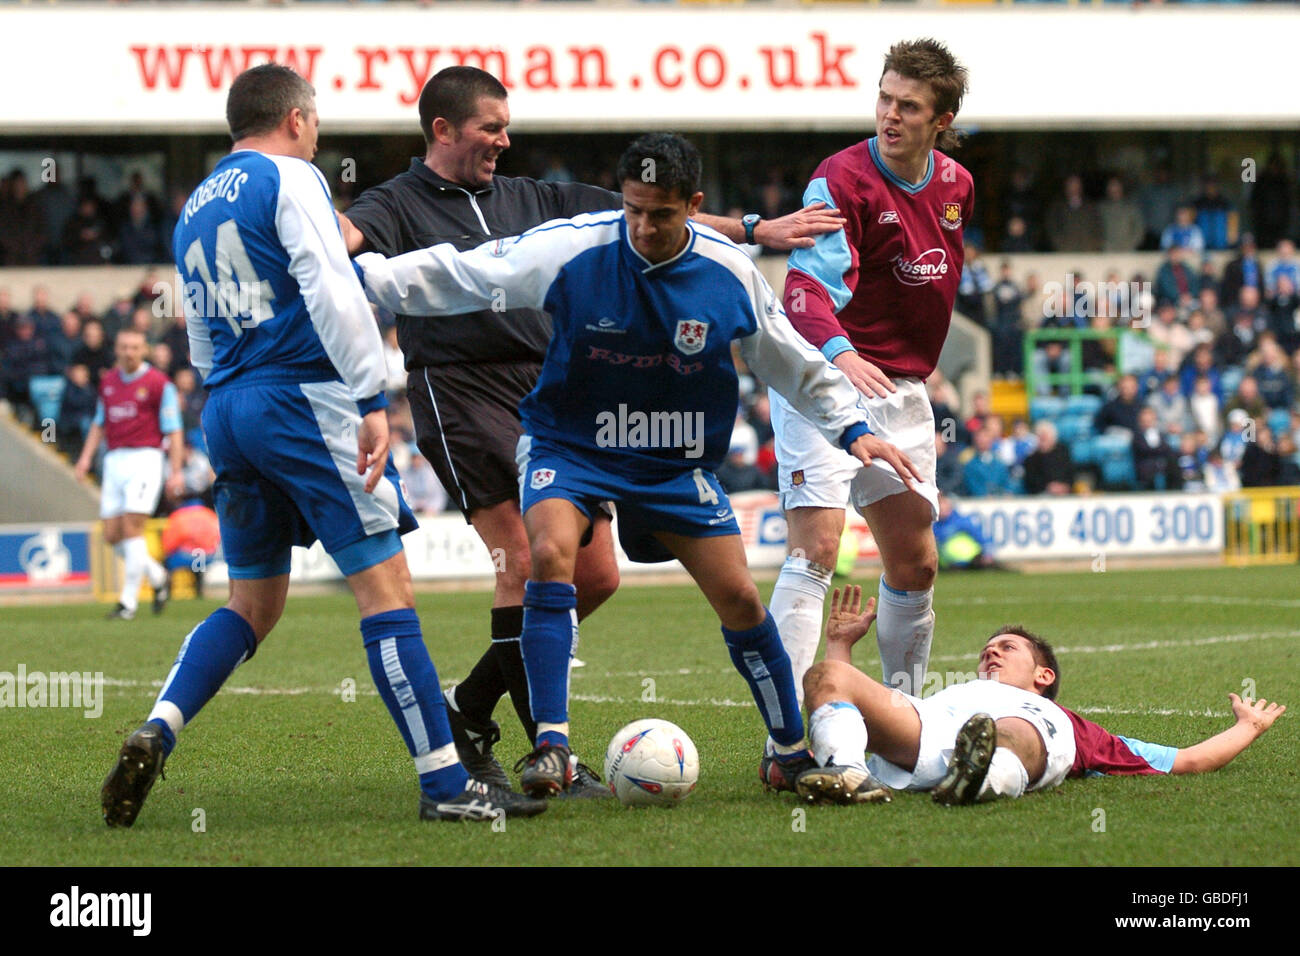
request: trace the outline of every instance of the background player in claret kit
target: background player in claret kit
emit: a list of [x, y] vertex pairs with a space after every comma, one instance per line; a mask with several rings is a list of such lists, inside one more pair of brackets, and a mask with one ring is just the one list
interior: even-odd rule
[[1058, 786], [1066, 777], [1208, 772], [1222, 768], [1269, 728], [1287, 707], [1229, 695], [1235, 720], [1233, 727], [1190, 747], [1178, 748], [1117, 736], [1055, 703], [1060, 684], [1060, 668], [1050, 644], [1021, 627], [1001, 627], [989, 638], [978, 659], [978, 679], [952, 685], [924, 699], [880, 684], [850, 664], [851, 649], [876, 620], [874, 599], [862, 609], [860, 586], [834, 591], [827, 635], [827, 658], [810, 669], [804, 679], [811, 746], [819, 766], [803, 771], [795, 783], [800, 795], [814, 802], [849, 803], [888, 801], [888, 789], [930, 790], [936, 802], [950, 805], [980, 802]]
[[178, 494], [183, 483], [184, 447], [181, 418], [176, 389], [166, 375], [146, 362], [147, 344], [144, 333], [129, 329], [120, 331], [115, 340], [116, 365], [102, 375], [94, 419], [75, 467], [78, 479], [87, 476], [102, 437], [109, 448], [104, 457], [100, 512], [104, 538], [124, 561], [123, 588], [109, 619], [132, 620], [137, 610], [139, 589], [146, 575], [154, 592], [153, 611], [160, 614], [170, 594], [167, 572], [149, 553], [143, 534], [146, 521], [153, 515], [164, 487], [164, 438], [171, 469], [165, 483], [169, 493]]
[[[460, 757], [476, 777], [507, 787], [510, 780], [491, 752], [500, 731], [491, 713], [507, 691], [530, 741], [536, 736], [519, 642], [523, 624], [524, 586], [530, 572], [528, 540], [520, 512], [515, 450], [521, 431], [518, 404], [535, 386], [550, 336], [551, 321], [541, 309], [492, 302], [478, 309], [471, 324], [462, 317], [397, 317], [398, 336], [408, 371], [408, 392], [419, 446], [444, 486], [498, 563], [491, 617], [491, 646], [464, 680], [445, 695]], [[516, 236], [548, 220], [622, 208], [622, 196], [599, 187], [494, 175], [499, 157], [509, 146], [510, 111], [505, 87], [489, 73], [471, 66], [442, 69], [426, 83], [419, 101], [419, 119], [427, 150], [406, 172], [366, 192], [340, 218], [350, 254], [370, 250], [391, 257], [445, 241], [463, 252], [493, 238]], [[841, 227], [842, 218], [816, 203], [794, 214], [769, 221], [701, 216], [701, 220], [738, 242], [747, 239], [781, 250], [812, 243], [810, 236]], [[574, 568], [580, 621], [613, 593], [619, 580], [608, 521], [597, 517]], [[579, 764], [572, 795], [609, 796], [589, 769]]]
[[[812, 249], [793, 252], [783, 297], [791, 323], [863, 392], [873, 429], [908, 455], [923, 478], [910, 492], [887, 468], [858, 469], [853, 462], [826, 454], [812, 427], [778, 393], [771, 402], [781, 496], [788, 523], [789, 554], [773, 591], [772, 608], [798, 678], [813, 664], [824, 607], [849, 502], [863, 514], [874, 535], [884, 567], [877, 637], [886, 684], [918, 689], [926, 668], [933, 631], [932, 595], [938, 559], [931, 525], [938, 512], [933, 416], [923, 381], [934, 370], [948, 330], [963, 260], [962, 227], [973, 210], [973, 184], [967, 171], [934, 147], [956, 142], [951, 127], [966, 87], [966, 71], [940, 43], [925, 40], [896, 44], [886, 57], [876, 107], [876, 136], [822, 161], [804, 195], [805, 201], [822, 200], [846, 215], [844, 232], [821, 236]], [[788, 791], [804, 766], [765, 757], [759, 771], [768, 786]]]
[[318, 119], [312, 87], [290, 69], [272, 63], [242, 73], [233, 83], [226, 102], [233, 149], [190, 197], [175, 231], [176, 266], [187, 282], [186, 313], [192, 360], [211, 393], [203, 411], [222, 539], [231, 578], [230, 600], [188, 634], [146, 723], [127, 739], [100, 795], [107, 824], [131, 827], [178, 734], [276, 625], [288, 593], [291, 547], [320, 540], [345, 576], [355, 596], [372, 677], [414, 760], [421, 788], [420, 814], [423, 819], [483, 819], [539, 813], [546, 805], [472, 780], [457, 759], [435, 670], [424, 643], [400, 535], [416, 527], [389, 455], [382, 350], [378, 329], [347, 255], [324, 178], [310, 162], [316, 151]]
[[[518, 452], [523, 516], [531, 548], [532, 574], [525, 587], [522, 647], [537, 732], [534, 751], [521, 761], [526, 793], [557, 794], [569, 787], [568, 665], [577, 637], [574, 567], [579, 545], [602, 501], [617, 502], [621, 542], [633, 560], [651, 562], [679, 558], [717, 612], [733, 662], [748, 684], [779, 750], [806, 753], [792, 673], [773, 620], [749, 575], [735, 517], [712, 470], [726, 455], [738, 397], [738, 380], [730, 349], [735, 339], [750, 369], [781, 388], [817, 423], [824, 443], [837, 443], [864, 465], [881, 455], [909, 482], [912, 467], [897, 450], [869, 433], [858, 395], [846, 378], [792, 330], [771, 289], [746, 254], [713, 230], [690, 221], [701, 204], [699, 154], [681, 137], [655, 133], [633, 142], [617, 165], [625, 210], [550, 222], [515, 239], [493, 241], [460, 256], [447, 244], [392, 259], [367, 254], [356, 259], [371, 299], [398, 312], [438, 314], [478, 309], [502, 289], [509, 303], [548, 309], [556, 326], [537, 386], [521, 405], [524, 429]], [[636, 418], [678, 422], [676, 437], [622, 434], [609, 421]], [[686, 440], [688, 418], [696, 435], [702, 443]], [[654, 183], [642, 181], [644, 170], [654, 169]]]

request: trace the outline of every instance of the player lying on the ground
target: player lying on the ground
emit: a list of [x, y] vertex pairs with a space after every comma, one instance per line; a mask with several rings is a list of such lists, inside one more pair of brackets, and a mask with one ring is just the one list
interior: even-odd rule
[[526, 585], [522, 649], [538, 733], [520, 782], [527, 793], [553, 795], [569, 787], [568, 663], [577, 639], [574, 571], [576, 554], [601, 501], [617, 502], [621, 543], [633, 561], [681, 560], [717, 613], [733, 662], [749, 685], [780, 756], [808, 761], [792, 669], [776, 626], [748, 572], [739, 529], [725, 493], [713, 473], [728, 449], [739, 394], [731, 342], [758, 376], [784, 393], [828, 440], [867, 465], [879, 456], [910, 483], [915, 473], [906, 457], [871, 433], [857, 392], [844, 375], [792, 330], [773, 291], [747, 255], [719, 233], [691, 221], [701, 204], [699, 153], [681, 137], [657, 133], [637, 139], [618, 162], [625, 209], [549, 222], [516, 238], [493, 241], [461, 255], [449, 243], [391, 259], [371, 254], [357, 257], [371, 299], [402, 314], [450, 314], [500, 304], [547, 309], [555, 326], [538, 385], [520, 406], [525, 431], [518, 448], [524, 520], [530, 543], [532, 574]]
[[881, 684], [850, 664], [851, 648], [869, 629], [876, 616], [873, 598], [862, 611], [860, 586], [834, 592], [828, 625], [826, 658], [809, 670], [804, 681], [811, 747], [820, 767], [803, 772], [796, 780], [798, 794], [814, 802], [847, 803], [888, 801], [888, 789], [931, 790], [936, 803], [968, 804], [1055, 786], [1067, 777], [1205, 772], [1220, 769], [1266, 731], [1287, 707], [1229, 694], [1236, 721], [1232, 727], [1188, 748], [1176, 748], [1114, 735], [1055, 703], [1061, 674], [1051, 646], [1021, 627], [1002, 627], [990, 637], [979, 657], [978, 680], [954, 685], [922, 700]]

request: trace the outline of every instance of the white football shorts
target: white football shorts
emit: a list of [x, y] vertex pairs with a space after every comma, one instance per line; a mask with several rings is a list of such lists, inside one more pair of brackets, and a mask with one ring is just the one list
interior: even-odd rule
[[1060, 785], [1072, 768], [1076, 752], [1073, 726], [1068, 717], [1055, 703], [1039, 695], [993, 680], [976, 680], [953, 685], [924, 699], [903, 694], [921, 719], [921, 735], [916, 767], [910, 772], [873, 754], [867, 766], [881, 782], [894, 789], [923, 791], [933, 789], [946, 774], [958, 731], [968, 719], [978, 713], [986, 713], [995, 719], [1014, 717], [1026, 720], [1037, 730], [1045, 745], [1047, 759], [1045, 772], [1039, 781], [1031, 781], [1028, 790], [1046, 789]]
[[[866, 468], [840, 448], [831, 444], [815, 425], [798, 413], [782, 396], [772, 390], [770, 396], [781, 505], [786, 510], [801, 507], [845, 508], [850, 504], [858, 510], [907, 489], [891, 465], [879, 460]], [[915, 489], [930, 503], [934, 519], [938, 517], [938, 491], [935, 482], [935, 432], [932, 408], [923, 382], [915, 377], [893, 379], [897, 391], [884, 398], [861, 397], [868, 414], [868, 424], [875, 435], [901, 449], [924, 480]]]
[[161, 448], [119, 448], [106, 453], [103, 460], [103, 476], [101, 495], [100, 518], [110, 518], [129, 513], [152, 515], [158, 503], [164, 481], [165, 456]]

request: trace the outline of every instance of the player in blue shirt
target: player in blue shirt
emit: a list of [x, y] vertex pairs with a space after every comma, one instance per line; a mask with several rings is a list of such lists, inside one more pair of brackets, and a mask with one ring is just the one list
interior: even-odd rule
[[492, 305], [544, 308], [553, 317], [554, 331], [538, 383], [520, 407], [525, 432], [518, 449], [524, 523], [530, 540], [532, 575], [526, 586], [522, 646], [537, 732], [535, 750], [524, 758], [523, 789], [531, 795], [555, 795], [569, 786], [568, 664], [578, 639], [573, 575], [576, 552], [600, 501], [616, 502], [621, 543], [633, 561], [680, 560], [717, 612], [733, 662], [748, 683], [782, 759], [808, 759], [789, 659], [747, 568], [738, 525], [713, 471], [727, 451], [739, 393], [731, 342], [758, 376], [792, 400], [827, 437], [866, 464], [878, 455], [908, 480], [915, 474], [904, 455], [871, 434], [855, 387], [790, 327], [779, 301], [747, 255], [720, 234], [691, 220], [701, 203], [699, 154], [681, 137], [656, 133], [635, 141], [618, 163], [625, 209], [552, 221], [515, 238], [493, 241], [460, 255], [447, 244], [389, 259], [371, 254], [356, 259], [371, 299], [406, 315], [457, 313]]
[[131, 827], [180, 730], [255, 651], [280, 617], [288, 593], [291, 547], [321, 542], [346, 577], [357, 601], [372, 676], [414, 760], [421, 788], [421, 819], [482, 819], [539, 813], [546, 805], [472, 780], [457, 760], [437, 676], [415, 614], [410, 576], [399, 535], [416, 528], [388, 450], [384, 363], [379, 331], [347, 255], [324, 178], [314, 165], [318, 122], [312, 86], [288, 68], [272, 64], [248, 70], [233, 81], [226, 104], [233, 150], [190, 196], [173, 235], [178, 269], [185, 281], [185, 309], [192, 359], [210, 393], [202, 418], [215, 480], [216, 507], [231, 581], [230, 600], [188, 634], [146, 723], [128, 738], [100, 793], [107, 825]]

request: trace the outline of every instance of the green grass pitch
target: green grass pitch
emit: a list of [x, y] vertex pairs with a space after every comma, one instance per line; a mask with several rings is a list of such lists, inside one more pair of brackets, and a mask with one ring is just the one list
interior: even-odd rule
[[[552, 803], [544, 816], [504, 826], [419, 822], [412, 765], [370, 679], [349, 595], [293, 598], [277, 631], [187, 729], [133, 830], [108, 830], [99, 816], [98, 790], [124, 736], [142, 721], [186, 631], [216, 604], [178, 601], [162, 617], [105, 623], [101, 606], [77, 604], [0, 608], [0, 672], [89, 671], [105, 674], [103, 714], [95, 720], [69, 708], [0, 708], [0, 815], [6, 822], [0, 864], [119, 865], [748, 865], [1300, 865], [1297, 813], [1300, 755], [1294, 709], [1224, 771], [1198, 777], [1071, 780], [1055, 791], [976, 808], [939, 809], [924, 795], [898, 794], [890, 806], [804, 807], [791, 795], [763, 794], [755, 773], [764, 731], [745, 684], [732, 670], [713, 616], [698, 593], [686, 586], [639, 586], [632, 580], [583, 629], [579, 654], [588, 664], [572, 673], [574, 744], [581, 756], [599, 771], [606, 742], [626, 721], [661, 716], [683, 725], [699, 747], [702, 770], [698, 790], [679, 808], [628, 810], [613, 801]], [[985, 637], [999, 624], [1024, 623], [1056, 644], [1063, 670], [1062, 702], [1119, 734], [1187, 746], [1231, 724], [1227, 695], [1252, 681], [1260, 696], [1300, 705], [1300, 572], [1288, 569], [1117, 570], [1096, 574], [944, 574], [939, 578], [932, 671], [968, 672]], [[486, 643], [488, 594], [420, 594], [418, 608], [443, 683], [463, 677]], [[507, 701], [501, 704], [501, 758], [509, 763], [527, 748]], [[874, 675], [878, 667], [872, 636], [860, 643], [854, 661]]]

